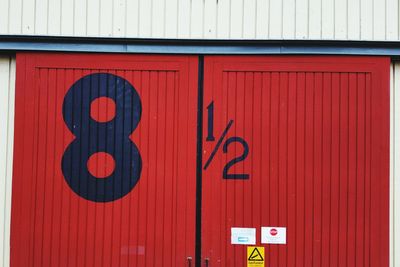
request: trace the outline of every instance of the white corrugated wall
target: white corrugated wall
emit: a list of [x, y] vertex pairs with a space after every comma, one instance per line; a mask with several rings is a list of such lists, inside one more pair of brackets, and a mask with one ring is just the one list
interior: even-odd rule
[[22, 35], [87, 36], [166, 38], [251, 39], [324, 39], [347, 40], [399, 40], [399, 0], [73, 0], [0, 0], [0, 34]]
[[0, 56], [0, 267], [5, 267], [9, 266], [10, 252], [10, 227], [12, 180], [13, 139], [14, 125], [14, 108], [15, 86], [15, 58]]

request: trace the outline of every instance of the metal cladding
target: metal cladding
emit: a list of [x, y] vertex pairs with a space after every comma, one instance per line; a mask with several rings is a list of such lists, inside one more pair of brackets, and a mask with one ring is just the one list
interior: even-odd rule
[[264, 266], [389, 266], [389, 57], [280, 56], [190, 56], [18, 53], [15, 120], [15, 136], [11, 224], [11, 266], [39, 266], [191, 266]]
[[361, 1], [347, 0], [210, 0], [201, 1], [181, 0], [136, 0], [132, 1], [112, 0], [45, 1], [27, 0], [1, 0], [0, 19], [0, 34], [7, 35], [62, 36], [85, 37], [89, 36], [104, 37], [189, 39], [232, 39], [289, 40], [293, 39], [302, 40], [400, 40], [399, 21], [399, 0], [365, 0]]
[[[236, 57], [210, 56], [205, 59], [203, 119], [204, 155], [205, 160], [212, 155], [220, 136], [224, 138], [212, 161], [203, 172], [202, 221], [202, 256], [209, 259], [209, 266], [246, 266], [246, 246], [231, 243], [231, 227], [255, 228], [256, 245], [265, 247], [265, 266], [388, 266], [389, 240], [389, 87], [388, 78], [389, 58], [355, 57], [324, 57], [240, 56]], [[261, 238], [261, 227], [280, 226], [286, 228], [286, 243], [263, 244]], [[251, 244], [250, 238], [243, 234], [241, 242]], [[213, 124], [212, 130], [206, 126], [207, 121]], [[272, 235], [278, 234], [274, 227]], [[214, 135], [214, 140], [205, 138]]]
[[[194, 255], [195, 229], [196, 136], [197, 104], [197, 62], [195, 57], [158, 56], [19, 54], [17, 60], [19, 71], [17, 79], [15, 147], [11, 239], [11, 266], [184, 266], [187, 255]], [[115, 104], [97, 108], [99, 114], [92, 113], [94, 100], [105, 97]], [[98, 117], [110, 118], [106, 122], [97, 121]]]

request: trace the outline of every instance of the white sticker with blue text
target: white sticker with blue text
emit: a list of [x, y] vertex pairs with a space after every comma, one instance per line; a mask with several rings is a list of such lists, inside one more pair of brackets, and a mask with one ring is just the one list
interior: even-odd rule
[[248, 228], [232, 227], [231, 230], [231, 244], [251, 245], [255, 245], [256, 243], [256, 228]]

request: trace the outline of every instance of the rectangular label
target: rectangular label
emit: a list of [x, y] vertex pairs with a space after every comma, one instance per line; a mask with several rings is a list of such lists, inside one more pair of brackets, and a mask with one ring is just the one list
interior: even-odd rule
[[286, 244], [286, 227], [262, 227], [261, 230], [261, 243], [270, 244]]
[[231, 230], [231, 244], [253, 245], [256, 244], [256, 229], [254, 228], [244, 228], [232, 227]]

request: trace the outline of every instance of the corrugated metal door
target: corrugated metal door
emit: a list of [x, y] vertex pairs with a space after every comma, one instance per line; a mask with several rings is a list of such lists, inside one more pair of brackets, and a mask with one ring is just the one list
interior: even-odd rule
[[36, 54], [17, 54], [16, 112], [11, 241], [11, 266], [185, 266], [188, 257], [194, 257], [195, 231], [196, 134], [197, 112], [197, 58], [187, 56], [82, 55]]
[[[205, 63], [203, 148], [204, 154], [202, 197], [202, 251], [203, 261], [208, 259], [208, 266], [246, 266], [246, 245], [231, 245], [231, 227], [248, 227], [256, 229], [256, 244], [265, 247], [265, 266], [272, 267], [291, 266], [368, 266], [377, 267], [388, 266], [389, 254], [389, 58], [367, 57], [207, 57]], [[287, 227], [287, 244], [260, 244], [260, 232], [262, 226]]]

